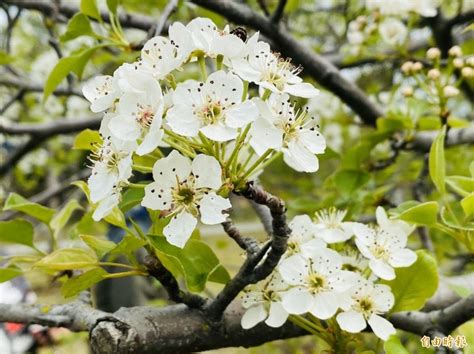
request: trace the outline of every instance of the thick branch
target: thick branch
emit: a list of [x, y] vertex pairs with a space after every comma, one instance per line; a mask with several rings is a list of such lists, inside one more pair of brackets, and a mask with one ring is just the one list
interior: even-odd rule
[[260, 31], [277, 45], [282, 54], [293, 59], [298, 64], [303, 66], [306, 73], [313, 77], [319, 83], [338, 96], [355, 112], [359, 115], [366, 124], [374, 125], [377, 118], [384, 115], [382, 108], [370, 101], [363, 91], [354, 84], [343, 77], [334, 65], [294, 38], [284, 29], [282, 25], [276, 24], [269, 19], [253, 11], [248, 7], [231, 1], [223, 0], [192, 0], [192, 2], [216, 12], [237, 23], [251, 27]]

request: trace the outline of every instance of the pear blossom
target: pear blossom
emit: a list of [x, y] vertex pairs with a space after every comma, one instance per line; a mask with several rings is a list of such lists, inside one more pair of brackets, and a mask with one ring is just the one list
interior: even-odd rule
[[178, 247], [183, 248], [196, 226], [199, 217], [202, 223], [212, 225], [224, 222], [226, 218], [225, 211], [231, 207], [230, 200], [215, 194], [222, 185], [221, 168], [217, 160], [213, 157], [201, 154], [196, 156], [192, 162], [189, 158], [183, 156], [174, 149], [168, 156], [157, 161], [153, 168], [153, 175], [154, 181], [145, 187], [145, 196], [141, 204], [145, 207], [155, 210], [165, 211], [169, 213], [170, 221], [163, 231], [169, 243]]
[[210, 139], [216, 141], [228, 141], [237, 137], [238, 129], [252, 122], [257, 118], [258, 110], [254, 103], [248, 99], [242, 102], [243, 84], [240, 78], [234, 74], [223, 71], [218, 71], [210, 74], [205, 83], [192, 80], [188, 80], [177, 87], [172, 96], [173, 106], [167, 113], [167, 123], [174, 132], [184, 136], [196, 137], [200, 132]]
[[186, 26], [190, 33], [196, 50], [204, 52], [208, 56], [214, 58], [220, 55], [222, 55], [227, 58], [238, 57], [245, 49], [245, 43], [238, 37], [230, 32], [229, 26], [225, 26], [224, 30], [219, 30], [213, 21], [208, 18], [203, 18], [199, 17], [199, 18], [194, 19]]
[[303, 82], [302, 78], [297, 75], [301, 72], [301, 67], [296, 67], [291, 63], [289, 59], [284, 59], [275, 53], [271, 52], [269, 44], [261, 41], [254, 43], [251, 37], [248, 43], [248, 59], [244, 58], [239, 58], [232, 60], [232, 70], [244, 80], [258, 84], [262, 88], [267, 89], [273, 92], [286, 93], [300, 97], [309, 98], [317, 96], [319, 92], [312, 84]]
[[268, 149], [272, 149], [283, 152], [284, 160], [288, 165], [297, 171], [304, 172], [317, 172], [319, 165], [316, 155], [324, 152], [326, 147], [325, 139], [317, 129], [318, 125], [316, 124], [315, 119], [307, 114], [307, 110], [296, 111], [290, 101], [289, 95], [285, 94], [274, 94], [270, 95], [269, 99], [265, 101], [258, 99], [255, 101], [260, 110], [260, 116], [253, 125], [250, 131], [251, 138], [249, 143], [260, 156]]
[[393, 46], [398, 45], [402, 45], [404, 42], [408, 34], [408, 31], [406, 27], [400, 20], [393, 18], [387, 18], [382, 21], [379, 27], [379, 32], [383, 40], [387, 43]]
[[83, 94], [86, 99], [91, 103], [90, 110], [95, 113], [104, 111], [112, 107], [116, 99], [120, 96], [121, 92], [119, 88], [116, 80], [113, 76], [107, 75], [103, 75], [101, 76], [97, 76], [93, 78], [86, 83], [82, 89]]
[[288, 226], [292, 230], [287, 242], [287, 250], [284, 256], [286, 258], [296, 254], [300, 254], [309, 257], [314, 250], [326, 248], [326, 244], [323, 240], [316, 237], [316, 230], [311, 218], [307, 215], [296, 215], [291, 221]]
[[135, 84], [135, 88], [130, 92], [126, 92], [121, 96], [117, 105], [116, 114], [110, 121], [109, 127], [113, 135], [120, 139], [127, 141], [133, 141], [142, 140], [136, 151], [138, 155], [144, 155], [153, 151], [159, 144], [163, 135], [162, 124], [162, 118], [164, 106], [164, 101], [160, 85], [155, 79], [138, 74], [137, 80], [140, 84]]
[[320, 319], [327, 319], [335, 315], [336, 311], [348, 301], [347, 291], [352, 285], [353, 273], [351, 272], [342, 270], [342, 258], [337, 252], [331, 249], [326, 248], [315, 251], [311, 257], [306, 259], [297, 255], [288, 258], [281, 262], [278, 269], [284, 281], [292, 287], [286, 293], [282, 295], [282, 303], [285, 310], [292, 314], [303, 314], [309, 312]]
[[377, 284], [376, 285], [360, 276], [358, 276], [356, 285], [349, 291], [351, 295], [351, 305], [335, 317], [340, 327], [347, 332], [354, 333], [360, 332], [366, 328], [368, 322], [374, 334], [383, 340], [387, 340], [391, 335], [396, 333], [394, 326], [387, 320], [380, 315], [390, 310], [394, 304], [394, 297], [389, 286]]
[[350, 222], [343, 222], [343, 220], [346, 215], [347, 211], [343, 210], [338, 210], [334, 208], [329, 209], [322, 210], [316, 213], [317, 222], [315, 224], [315, 229], [318, 236], [328, 243], [333, 243], [342, 242], [348, 240], [353, 234]]
[[438, 1], [434, 0], [367, 0], [366, 3], [368, 9], [373, 10], [379, 10], [383, 15], [387, 15], [404, 16], [410, 12], [414, 12], [426, 17], [432, 17], [436, 16], [437, 10]]
[[242, 301], [242, 305], [246, 310], [241, 320], [241, 324], [244, 329], [252, 328], [260, 322], [264, 321], [269, 327], [280, 327], [285, 323], [289, 315], [282, 305], [282, 294], [288, 289], [288, 285], [286, 284], [278, 273], [273, 273], [270, 277], [260, 282], [245, 289], [245, 293]]
[[94, 221], [99, 221], [111, 213], [114, 207], [118, 205], [121, 199], [122, 186], [114, 186], [110, 192], [102, 199], [98, 202], [93, 213], [92, 217]]
[[152, 73], [155, 78], [162, 79], [174, 70], [180, 67], [188, 58], [190, 54], [194, 49], [194, 45], [189, 31], [182, 23], [176, 22], [168, 26], [169, 38], [158, 36], [152, 38], [146, 42], [141, 52], [141, 57], [142, 61], [138, 65], [143, 65], [143, 69]]
[[369, 259], [369, 266], [374, 273], [379, 277], [386, 280], [391, 280], [395, 278], [395, 273], [393, 268], [400, 267], [407, 267], [414, 263], [417, 257], [415, 253], [409, 249], [405, 248], [407, 243], [407, 238], [412, 229], [407, 224], [402, 221], [392, 221], [387, 218], [383, 208], [379, 207], [377, 211], [377, 216], [380, 221], [378, 227], [370, 227], [366, 225], [358, 223], [353, 223], [352, 229], [356, 237], [355, 241], [359, 250], [365, 257]]

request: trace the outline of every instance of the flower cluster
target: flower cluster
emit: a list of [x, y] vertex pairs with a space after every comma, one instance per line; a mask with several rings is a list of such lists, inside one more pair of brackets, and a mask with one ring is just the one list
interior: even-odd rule
[[[296, 216], [289, 225], [292, 230], [288, 243], [288, 250], [271, 276], [264, 281], [248, 287], [243, 297], [243, 306], [246, 310], [241, 323], [243, 328], [250, 328], [263, 321], [270, 327], [280, 327], [291, 315], [293, 321], [298, 324], [298, 316], [309, 314], [314, 320], [327, 320], [334, 317], [341, 328], [348, 332], [354, 333], [362, 331], [368, 324], [376, 335], [384, 340], [395, 333], [394, 326], [382, 316], [394, 306], [394, 298], [389, 286], [378, 283], [378, 279], [391, 280], [395, 278], [394, 268], [411, 266], [416, 260], [416, 253], [406, 248], [407, 239], [413, 228], [403, 221], [389, 219], [383, 208], [378, 207], [376, 211], [377, 226], [371, 226], [356, 222], [344, 222], [345, 212], [332, 209], [318, 212], [314, 221], [307, 215]], [[309, 322], [304, 318], [305, 323]]]
[[[90, 199], [95, 207], [93, 217], [97, 221], [107, 216], [119, 204], [124, 189], [131, 187], [130, 180], [134, 170], [153, 173], [153, 183], [133, 184], [133, 188], [144, 188], [145, 195], [141, 204], [150, 209], [160, 211], [160, 217], [169, 219], [164, 233], [170, 243], [183, 248], [199, 220], [206, 224], [217, 224], [226, 220], [226, 210], [232, 208], [228, 198], [229, 193], [244, 186], [247, 181], [255, 177], [275, 158], [281, 155], [289, 166], [300, 172], [317, 172], [319, 165], [316, 155], [324, 152], [326, 145], [313, 116], [295, 103], [293, 97], [310, 98], [318, 95], [318, 90], [298, 76], [301, 69], [271, 50], [268, 44], [259, 40], [258, 32], [248, 39], [244, 30], [219, 29], [210, 19], [198, 18], [185, 25], [173, 22], [168, 29], [169, 37], [156, 36], [145, 43], [138, 61], [121, 65], [113, 74], [95, 77], [83, 87], [84, 96], [90, 101], [92, 112], [103, 112], [104, 116], [100, 130], [103, 143], [94, 145], [91, 157], [92, 174], [89, 180]], [[182, 80], [184, 69], [189, 69], [187, 76], [194, 79]], [[145, 166], [142, 161], [152, 161]]]
[[357, 54], [361, 51], [363, 46], [367, 46], [377, 40], [377, 32], [383, 42], [391, 46], [400, 46], [404, 44], [408, 36], [409, 30], [404, 20], [406, 20], [410, 14], [417, 14], [426, 17], [432, 17], [436, 16], [437, 10], [437, 1], [431, 0], [366, 0], [366, 7], [369, 12], [367, 15], [361, 15], [349, 23], [349, 29], [347, 36], [348, 41], [351, 45], [351, 50]]

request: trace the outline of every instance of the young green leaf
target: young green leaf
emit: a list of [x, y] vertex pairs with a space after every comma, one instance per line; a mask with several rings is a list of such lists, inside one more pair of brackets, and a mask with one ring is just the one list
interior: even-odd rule
[[9, 64], [14, 61], [14, 58], [6, 52], [2, 50], [0, 50], [0, 65], [4, 65]]
[[21, 275], [23, 273], [21, 269], [13, 266], [9, 266], [11, 267], [1, 268], [0, 269], [0, 283], [2, 283], [10, 280], [16, 277]]
[[468, 218], [474, 215], [474, 193], [471, 193], [471, 194], [467, 196], [461, 200], [461, 206], [463, 210], [466, 217]]
[[436, 260], [425, 251], [420, 250], [416, 252], [417, 254], [417, 261], [409, 267], [401, 268], [396, 268], [396, 279], [389, 281], [384, 281], [384, 283], [390, 286], [395, 298], [395, 303], [390, 312], [395, 312], [417, 310], [423, 307], [427, 300], [435, 293], [438, 286], [438, 274]]
[[461, 196], [464, 197], [468, 196], [469, 194], [474, 192], [474, 178], [462, 176], [449, 176], [447, 177], [446, 178], [446, 184], [455, 192]]
[[95, 284], [103, 280], [108, 273], [104, 269], [100, 268], [94, 268], [78, 276], [69, 279], [62, 285], [61, 290], [61, 294], [66, 298], [72, 297], [77, 295], [81, 292], [89, 288]]
[[89, 129], [86, 129], [82, 131], [75, 137], [73, 145], [73, 149], [82, 150], [91, 150], [93, 149], [95, 145], [99, 145], [102, 144], [102, 139], [98, 131]]
[[122, 240], [109, 252], [111, 255], [118, 254], [116, 255], [125, 254], [131, 254], [146, 244], [146, 241], [138, 238], [132, 235], [129, 234], [124, 236]]
[[441, 194], [445, 194], [445, 172], [446, 170], [445, 163], [444, 142], [446, 131], [445, 125], [433, 142], [430, 149], [429, 160], [429, 172], [432, 180], [434, 184], [438, 190]]
[[0, 221], [0, 242], [19, 244], [34, 248], [33, 240], [34, 234], [34, 230], [32, 225], [28, 221], [21, 219], [16, 219], [9, 221]]
[[107, 6], [111, 13], [115, 15], [117, 13], [117, 9], [120, 2], [120, 0], [106, 0], [106, 2]]
[[220, 263], [217, 257], [209, 246], [202, 242], [197, 240], [190, 239], [183, 249], [174, 246], [168, 243], [165, 237], [159, 236], [149, 236], [150, 239], [160, 261], [176, 276], [180, 275], [184, 277], [188, 290], [198, 292], [203, 290], [208, 280], [220, 283], [226, 283], [230, 278], [228, 272]]
[[403, 346], [398, 336], [396, 335], [391, 335], [388, 339], [388, 340], [384, 342], [384, 349], [386, 354], [409, 354], [408, 350]]
[[97, 6], [96, 0], [81, 0], [80, 6], [80, 10], [83, 14], [93, 18], [95, 19], [99, 19], [100, 17], [100, 13]]
[[102, 259], [103, 257], [117, 246], [117, 244], [111, 241], [100, 238], [96, 236], [86, 235], [81, 235], [79, 236], [85, 244], [95, 252], [98, 258], [98, 259]]
[[351, 194], [363, 186], [368, 182], [370, 177], [369, 174], [361, 170], [340, 170], [335, 174], [334, 179], [336, 184], [338, 188], [343, 194], [347, 195]]
[[82, 207], [77, 200], [73, 199], [72, 198], [53, 218], [49, 223], [56, 237], [59, 232], [67, 223], [71, 217], [74, 211], [82, 209]]
[[95, 37], [96, 35], [92, 28], [88, 17], [82, 13], [76, 13], [70, 20], [67, 25], [66, 32], [60, 36], [60, 41], [65, 42], [82, 36], [86, 36]]
[[55, 214], [55, 210], [27, 200], [18, 194], [14, 193], [11, 193], [5, 203], [3, 210], [14, 210], [22, 212], [41, 221], [45, 223], [49, 223]]
[[439, 209], [438, 203], [434, 201], [430, 202], [422, 203], [411, 207], [405, 210], [399, 214], [398, 218], [405, 221], [418, 225], [434, 225], [437, 221], [437, 216]]
[[97, 266], [98, 259], [97, 259], [96, 255], [87, 250], [76, 248], [66, 248], [55, 251], [34, 264], [34, 267], [40, 268], [42, 269], [59, 271], [64, 270], [72, 270], [93, 267]]

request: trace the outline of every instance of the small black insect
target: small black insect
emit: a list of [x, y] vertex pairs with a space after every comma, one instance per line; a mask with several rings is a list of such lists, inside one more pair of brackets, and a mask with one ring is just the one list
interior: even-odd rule
[[245, 28], [239, 26], [239, 27], [234, 28], [230, 33], [236, 36], [242, 40], [244, 42], [246, 42], [247, 38], [247, 32], [245, 29]]

